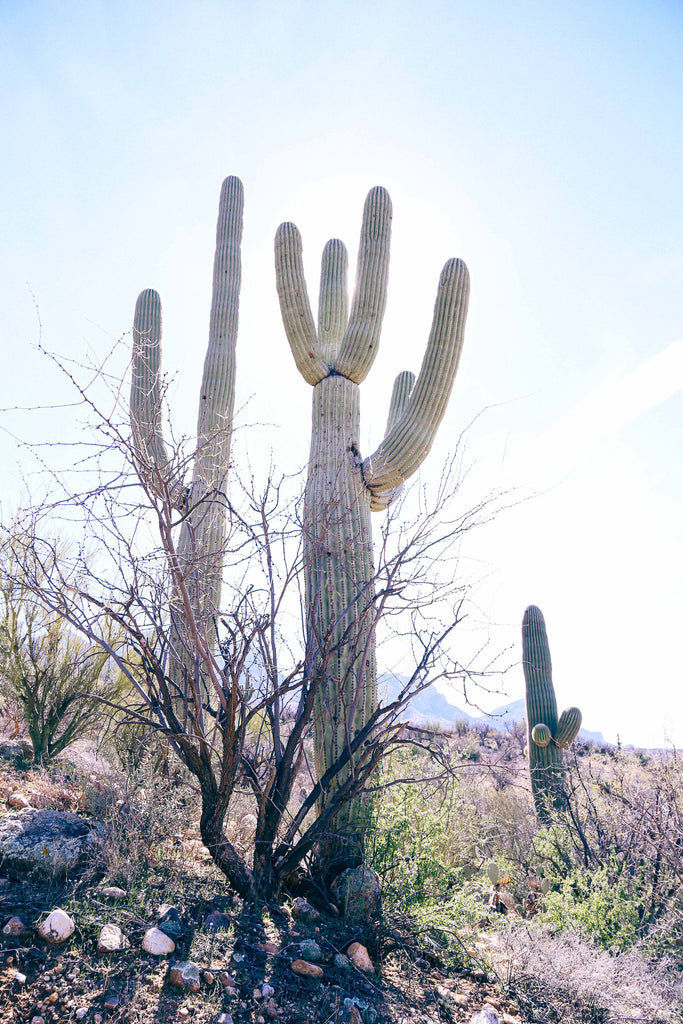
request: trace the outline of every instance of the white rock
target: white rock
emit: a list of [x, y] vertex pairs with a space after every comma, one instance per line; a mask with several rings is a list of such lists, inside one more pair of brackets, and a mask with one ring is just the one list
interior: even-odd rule
[[117, 925], [110, 923], [106, 923], [101, 930], [97, 944], [97, 951], [109, 953], [118, 951], [124, 949], [129, 945], [129, 941]]
[[30, 808], [30, 801], [21, 793], [16, 791], [9, 794], [8, 802], [10, 806], [21, 809]]
[[26, 975], [18, 971], [14, 973], [13, 978], [14, 981], [21, 985], [23, 985], [26, 983], [27, 977]]
[[153, 927], [147, 930], [143, 938], [142, 947], [146, 952], [156, 956], [160, 956], [172, 953], [175, 949], [175, 944], [173, 940], [158, 928]]
[[57, 945], [66, 941], [73, 933], [75, 929], [75, 924], [68, 914], [61, 909], [57, 908], [42, 922], [38, 929], [39, 935], [52, 945]]
[[115, 899], [122, 899], [127, 896], [127, 892], [121, 888], [114, 886], [106, 886], [101, 891], [105, 897]]
[[261, 988], [261, 993], [264, 998], [271, 996], [273, 996], [275, 991], [273, 987], [267, 983], [264, 983]]
[[77, 1009], [75, 1013], [76, 1018], [80, 1020], [87, 1016], [88, 1012], [88, 1007], [82, 1007]]

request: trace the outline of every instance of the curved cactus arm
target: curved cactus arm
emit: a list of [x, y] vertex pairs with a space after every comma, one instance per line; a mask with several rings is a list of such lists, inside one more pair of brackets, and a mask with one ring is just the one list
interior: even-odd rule
[[331, 239], [325, 246], [322, 257], [318, 317], [318, 344], [321, 357], [326, 364], [334, 366], [348, 321], [348, 292], [347, 283], [348, 257], [346, 247], [339, 239]]
[[430, 336], [420, 372], [404, 412], [375, 452], [363, 463], [363, 473], [366, 484], [374, 494], [378, 494], [399, 485], [415, 472], [429, 452], [449, 399], [461, 355], [469, 295], [469, 275], [465, 262], [454, 258], [444, 266], [440, 278]]
[[364, 207], [356, 275], [356, 283], [349, 321], [334, 368], [336, 372], [357, 383], [363, 382], [371, 368], [377, 353], [386, 304], [392, 212], [391, 201], [387, 191], [381, 187], [375, 187], [368, 194]]
[[541, 748], [547, 747], [553, 739], [552, 734], [548, 726], [544, 723], [538, 723], [533, 728], [531, 734], [533, 740], [536, 745]]
[[[409, 371], [403, 371], [396, 377], [392, 391], [385, 435], [386, 437], [402, 414], [408, 402], [415, 379], [414, 374]], [[380, 511], [385, 509], [399, 497], [403, 489], [403, 483], [396, 487], [374, 495], [371, 491], [371, 511]]]
[[284, 327], [297, 368], [308, 383], [314, 386], [330, 374], [330, 368], [323, 358], [319, 346], [307, 291], [303, 268], [301, 235], [294, 224], [282, 223], [277, 231], [275, 241], [275, 265], [277, 290]]
[[554, 738], [556, 745], [563, 749], [568, 748], [576, 738], [581, 728], [582, 714], [580, 710], [574, 706], [563, 711], [559, 718]]

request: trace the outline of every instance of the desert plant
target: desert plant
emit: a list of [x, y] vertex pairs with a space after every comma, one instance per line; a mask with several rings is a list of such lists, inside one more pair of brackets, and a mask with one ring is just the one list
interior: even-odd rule
[[[35, 762], [46, 763], [80, 738], [99, 734], [102, 728], [102, 698], [115, 701], [128, 688], [128, 684], [102, 645], [86, 642], [58, 613], [42, 606], [27, 587], [18, 580], [15, 573], [17, 554], [24, 546], [23, 539], [9, 535], [0, 543], [0, 689], [28, 731]], [[55, 544], [48, 551], [46, 564], [37, 567], [38, 574], [48, 575], [55, 560], [65, 556], [65, 544]], [[111, 649], [118, 644], [115, 627], [102, 616], [101, 626]]]
[[577, 707], [566, 709], [558, 719], [556, 698], [552, 677], [552, 665], [545, 621], [540, 609], [532, 605], [525, 610], [522, 624], [523, 666], [526, 685], [526, 696], [529, 762], [532, 790], [539, 820], [546, 820], [552, 808], [566, 806], [565, 768], [562, 751], [571, 744], [578, 734], [581, 724], [581, 713]]
[[[309, 672], [323, 679], [316, 702], [316, 768], [320, 780], [367, 725], [377, 708], [375, 640], [375, 578], [370, 511], [385, 509], [428, 454], [448, 401], [458, 365], [463, 341], [469, 289], [468, 271], [462, 260], [449, 260], [441, 273], [430, 337], [418, 379], [408, 372], [399, 374], [393, 388], [385, 437], [375, 452], [364, 460], [360, 453], [359, 384], [367, 377], [377, 353], [386, 301], [392, 209], [387, 191], [378, 187], [371, 190], [364, 206], [357, 270], [356, 286], [349, 315], [347, 289], [347, 251], [339, 239], [330, 240], [323, 251], [317, 331], [310, 306], [303, 269], [301, 236], [293, 223], [281, 224], [274, 244], [277, 286], [284, 326], [297, 368], [313, 389], [312, 434], [303, 519], [303, 533], [308, 646], [312, 656]], [[330, 855], [338, 864], [359, 859], [369, 809], [359, 800], [348, 802], [337, 820], [337, 832], [348, 837], [344, 845], [336, 840]], [[347, 773], [338, 775], [334, 785], [339, 787], [354, 770], [354, 758], [349, 758]]]
[[[130, 400], [130, 418], [139, 474], [161, 501], [169, 543], [175, 553], [184, 583], [182, 590], [175, 589], [171, 602], [173, 625], [169, 656], [171, 685], [184, 700], [196, 686], [205, 694], [211, 691], [201, 673], [212, 672], [211, 658], [198, 661], [192, 656], [197, 645], [215, 647], [217, 640], [216, 620], [220, 608], [225, 547], [227, 511], [226, 482], [230, 459], [235, 389], [235, 359], [241, 278], [241, 245], [244, 191], [241, 181], [232, 175], [223, 182], [219, 204], [213, 274], [213, 290], [208, 343], [201, 383], [193, 473], [189, 487], [182, 480], [182, 467], [170, 455], [163, 437], [161, 358], [162, 317], [160, 296], [150, 288], [140, 294], [135, 307]], [[176, 543], [173, 519], [175, 510], [181, 513], [182, 523]]]

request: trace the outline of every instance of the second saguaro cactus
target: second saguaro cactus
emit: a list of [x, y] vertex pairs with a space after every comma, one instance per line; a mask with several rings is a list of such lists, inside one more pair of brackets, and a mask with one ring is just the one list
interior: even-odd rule
[[556, 698], [552, 677], [552, 665], [545, 621], [539, 608], [532, 605], [527, 608], [524, 614], [522, 628], [523, 652], [523, 667], [526, 685], [526, 698], [528, 733], [528, 748], [532, 791], [539, 820], [547, 820], [551, 807], [562, 807], [566, 803], [565, 770], [562, 750], [569, 747], [579, 733], [582, 717], [580, 710], [575, 707], [567, 708], [558, 719]]
[[[349, 312], [346, 249], [337, 238], [328, 242], [323, 251], [317, 329], [310, 308], [303, 268], [301, 235], [292, 223], [281, 224], [276, 236], [275, 253], [277, 288], [285, 330], [297, 368], [313, 389], [312, 433], [303, 522], [308, 649], [312, 656], [311, 671], [320, 681], [316, 711], [315, 746], [319, 779], [343, 756], [377, 707], [375, 648], [375, 587], [370, 511], [384, 509], [428, 454], [448, 402], [461, 354], [468, 301], [469, 277], [465, 263], [454, 258], [445, 264], [440, 278], [430, 336], [417, 381], [410, 372], [401, 373], [395, 381], [384, 440], [369, 458], [361, 458], [359, 384], [366, 378], [377, 353], [386, 301], [392, 209], [388, 192], [379, 187], [372, 189], [365, 201], [357, 266], [356, 285]], [[361, 843], [365, 812], [361, 800], [351, 801], [337, 818], [336, 831]], [[354, 756], [330, 784], [330, 789], [342, 787], [354, 769]]]
[[148, 288], [139, 295], [134, 316], [130, 419], [138, 470], [150, 491], [183, 513], [177, 544], [173, 536], [166, 542], [176, 551], [179, 576], [183, 579], [191, 610], [190, 614], [176, 586], [172, 606], [173, 628], [168, 676], [186, 699], [192, 691], [193, 663], [197, 662], [196, 643], [215, 643], [215, 618], [220, 608], [227, 508], [225, 488], [229, 465], [235, 390], [235, 360], [241, 276], [241, 245], [243, 210], [243, 185], [237, 177], [228, 177], [222, 184], [217, 225], [209, 335], [201, 385], [193, 474], [188, 487], [183, 484], [181, 467], [167, 450], [162, 431], [161, 328], [161, 301], [157, 292]]

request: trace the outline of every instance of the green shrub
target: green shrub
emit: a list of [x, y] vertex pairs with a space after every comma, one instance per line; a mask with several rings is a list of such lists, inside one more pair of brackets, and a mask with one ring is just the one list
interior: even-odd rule
[[[0, 690], [28, 731], [35, 760], [41, 763], [47, 762], [79, 738], [99, 734], [103, 708], [100, 698], [116, 700], [128, 686], [119, 672], [113, 668], [108, 653], [99, 645], [90, 645], [55, 611], [41, 606], [22, 581], [15, 556], [14, 538], [4, 540], [0, 549]], [[64, 549], [54, 545], [49, 556], [55, 564], [64, 556]], [[118, 641], [109, 627], [99, 631], [114, 647]], [[37, 572], [43, 571], [36, 558]]]
[[591, 869], [576, 867], [562, 880], [558, 889], [548, 894], [545, 901], [546, 909], [540, 919], [560, 930], [573, 929], [594, 940], [605, 949], [628, 950], [642, 937], [642, 923], [645, 911], [647, 891], [642, 878], [626, 876], [619, 871], [617, 861], [613, 858], [610, 863]]

